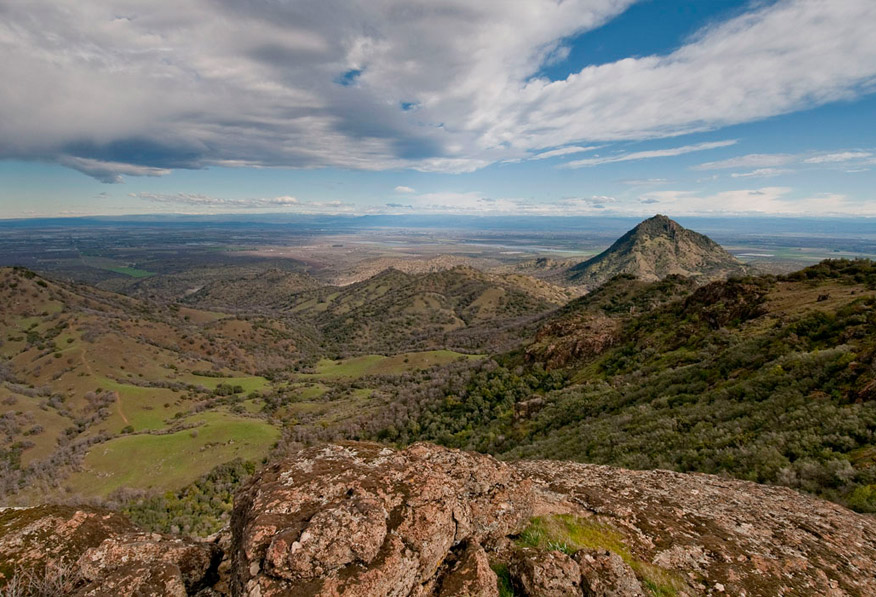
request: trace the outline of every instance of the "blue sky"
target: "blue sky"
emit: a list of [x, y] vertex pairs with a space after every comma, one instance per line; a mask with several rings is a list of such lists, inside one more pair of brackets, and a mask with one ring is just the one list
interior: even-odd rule
[[34, 0], [0, 7], [0, 77], [9, 84], [0, 87], [0, 217], [153, 213], [299, 212], [304, 213], [432, 213], [573, 215], [721, 215], [876, 216], [876, 3], [871, 1], [585, 0], [382, 1], [327, 0], [318, 4], [195, 0], [182, 7], [140, 0], [111, 3], [84, 0], [63, 8], [55, 1]]

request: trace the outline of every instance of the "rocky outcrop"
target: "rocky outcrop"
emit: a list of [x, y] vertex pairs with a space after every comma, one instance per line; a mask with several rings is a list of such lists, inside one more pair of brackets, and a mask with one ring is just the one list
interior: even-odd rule
[[[141, 533], [124, 517], [106, 510], [58, 506], [43, 506], [29, 509], [9, 509], [0, 513], [0, 587], [10, 582], [21, 583], [22, 578], [39, 586], [38, 595], [65, 594], [87, 597], [118, 597], [124, 595], [186, 597], [217, 584], [222, 551], [216, 544], [153, 533]], [[30, 595], [35, 589], [24, 584], [22, 590], [15, 594]]]
[[71, 566], [71, 581], [61, 595], [98, 596], [108, 595], [293, 596], [419, 597], [498, 596], [501, 592], [533, 597], [574, 596], [726, 595], [753, 596], [798, 595], [863, 596], [876, 594], [876, 521], [831, 503], [779, 488], [703, 475], [655, 471], [632, 471], [601, 466], [545, 461], [502, 463], [490, 457], [421, 444], [397, 451], [377, 444], [352, 442], [308, 448], [259, 472], [236, 496], [231, 531], [210, 542], [136, 531], [125, 519], [108, 511], [50, 507], [0, 512], [0, 567], [7, 581], [15, 570], [37, 569], [62, 556]]
[[[626, 596], [660, 594], [691, 595], [876, 595], [876, 521], [831, 503], [798, 494], [792, 490], [729, 480], [707, 475], [633, 471], [600, 466], [544, 461], [505, 464], [488, 457], [419, 443], [401, 452], [374, 444], [348, 443], [307, 449], [262, 471], [237, 497], [233, 519], [232, 575], [236, 594], [266, 597], [274, 595], [441, 596], [492, 593], [495, 575], [487, 564], [506, 571], [518, 594], [539, 597], [558, 595]], [[567, 533], [568, 542], [548, 540], [551, 520]]]
[[[292, 587], [303, 595], [429, 595], [441, 592], [441, 573], [455, 570], [447, 565], [455, 548], [476, 543], [492, 548], [497, 542], [524, 529], [533, 512], [533, 485], [505, 465], [487, 457], [419, 444], [400, 452], [374, 444], [341, 444], [306, 450], [293, 458], [274, 464], [255, 477], [236, 499], [233, 517], [234, 544], [231, 565], [237, 594], [267, 596], [288, 594]], [[483, 575], [483, 557], [476, 552], [466, 559], [480, 559], [481, 563], [463, 559], [455, 576]]]

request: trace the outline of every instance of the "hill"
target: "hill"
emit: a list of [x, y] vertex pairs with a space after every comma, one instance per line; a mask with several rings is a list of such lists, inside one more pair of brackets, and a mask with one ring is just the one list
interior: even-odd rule
[[242, 402], [269, 390], [273, 382], [264, 376], [295, 363], [310, 341], [302, 326], [288, 327], [281, 321], [252, 317], [244, 319], [175, 305], [152, 303], [80, 285], [53, 282], [24, 269], [0, 268], [0, 402], [4, 411], [0, 421], [0, 496], [20, 493], [18, 501], [41, 500], [62, 490], [89, 495], [106, 494], [119, 487], [180, 488], [218, 465], [236, 458], [257, 459], [266, 455], [281, 433], [266, 421], [250, 416]]
[[569, 281], [593, 289], [616, 275], [627, 274], [644, 281], [656, 281], [670, 275], [679, 275], [693, 278], [703, 283], [745, 273], [745, 267], [719, 245], [706, 236], [687, 229], [665, 216], [657, 215], [644, 221], [622, 236], [604, 252], [571, 268], [568, 273]]
[[498, 454], [505, 458], [558, 458], [644, 469], [657, 468], [714, 473], [796, 488], [822, 495], [863, 511], [876, 512], [876, 266], [870, 261], [829, 261], [785, 277], [762, 276], [715, 282], [697, 289], [679, 277], [649, 284], [627, 278], [617, 279], [547, 319], [531, 345], [482, 366], [473, 376], [454, 378], [433, 389], [399, 388], [393, 413], [370, 422], [372, 437], [404, 442], [421, 439]]
[[280, 309], [286, 313], [315, 322], [324, 335], [325, 346], [342, 354], [367, 352], [390, 353], [409, 350], [424, 350], [443, 348], [477, 351], [509, 346], [519, 341], [521, 332], [538, 317], [562, 305], [569, 298], [565, 290], [542, 281], [518, 274], [498, 275], [485, 273], [469, 267], [456, 267], [449, 269], [412, 275], [392, 268], [361, 282], [341, 287], [326, 287], [292, 296]]
[[182, 303], [202, 308], [254, 312], [270, 311], [276, 306], [289, 300], [290, 296], [320, 288], [324, 285], [313, 277], [305, 273], [291, 272], [275, 269], [269, 269], [254, 274], [214, 280], [206, 283], [181, 299]]

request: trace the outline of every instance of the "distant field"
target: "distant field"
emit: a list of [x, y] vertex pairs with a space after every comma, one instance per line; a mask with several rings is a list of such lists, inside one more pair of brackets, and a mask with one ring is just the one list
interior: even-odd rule
[[484, 355], [469, 355], [447, 350], [403, 353], [389, 357], [381, 355], [368, 355], [340, 360], [321, 359], [316, 366], [316, 372], [311, 374], [299, 374], [297, 378], [308, 379], [356, 378], [368, 375], [392, 375], [449, 363], [461, 358], [466, 359], [481, 359]]
[[148, 277], [154, 275], [154, 272], [149, 271], [131, 267], [121, 266], [113, 267], [104, 268], [110, 271], [136, 278], [143, 278]]
[[256, 376], [224, 377], [216, 377], [193, 374], [185, 376], [184, 381], [191, 384], [201, 386], [213, 390], [221, 384], [233, 386], [241, 386], [244, 393], [263, 390], [270, 385], [270, 381], [264, 377]]
[[119, 437], [93, 447], [85, 458], [82, 471], [71, 476], [67, 482], [73, 493], [85, 496], [104, 496], [121, 487], [163, 491], [179, 489], [218, 465], [236, 458], [247, 460], [258, 460], [265, 456], [280, 436], [280, 431], [263, 421], [217, 412], [208, 412], [192, 417], [187, 421], [202, 424], [195, 428], [164, 435], [139, 435]]

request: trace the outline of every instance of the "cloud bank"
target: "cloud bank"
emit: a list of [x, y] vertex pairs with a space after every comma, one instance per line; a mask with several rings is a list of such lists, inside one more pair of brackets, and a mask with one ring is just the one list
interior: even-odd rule
[[54, 0], [0, 3], [0, 158], [56, 161], [106, 182], [119, 182], [123, 176], [159, 176], [173, 169], [218, 166], [380, 169], [403, 168], [444, 172], [468, 172], [499, 161], [568, 155], [593, 143], [660, 138], [747, 122], [870, 93], [876, 80], [876, 4], [871, 0], [778, 0], [706, 29], [671, 54], [633, 58], [587, 67], [555, 82], [538, 75], [545, 64], [563, 62], [569, 39], [600, 26], [625, 10], [634, 0], [500, 0], [431, 2], [424, 0], [325, 0], [319, 3], [221, 0], [194, 0], [175, 4], [142, 0], [58, 2]]

